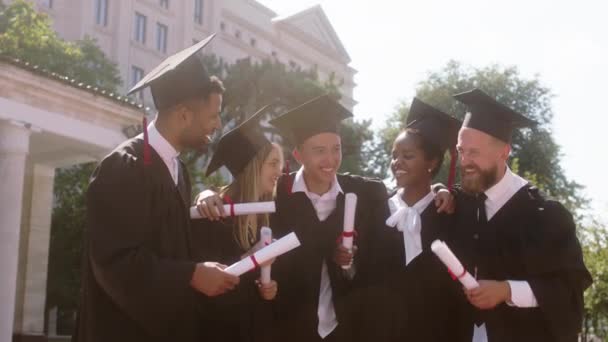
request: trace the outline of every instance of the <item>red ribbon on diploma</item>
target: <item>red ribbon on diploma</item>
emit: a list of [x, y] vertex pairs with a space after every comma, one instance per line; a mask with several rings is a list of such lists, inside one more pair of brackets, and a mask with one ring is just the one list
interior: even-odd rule
[[230, 215], [231, 217], [235, 217], [236, 216], [235, 214], [234, 203], [228, 195], [224, 195], [224, 202], [225, 202], [230, 205]]
[[452, 270], [448, 268], [448, 271], [453, 280], [456, 280], [461, 278], [465, 276], [467, 272], [465, 268], [463, 266], [463, 270], [461, 274], [459, 275], [455, 275], [452, 271]]
[[252, 254], [250, 257], [250, 258], [252, 261], [255, 267], [256, 268], [260, 267], [260, 266], [255, 257], [256, 256]]
[[356, 230], [354, 228], [353, 231], [349, 232], [342, 231], [342, 233], [338, 236], [337, 241], [338, 245], [339, 244], [342, 242], [343, 238], [349, 237], [353, 237], [356, 238], [357, 236], [358, 235]]

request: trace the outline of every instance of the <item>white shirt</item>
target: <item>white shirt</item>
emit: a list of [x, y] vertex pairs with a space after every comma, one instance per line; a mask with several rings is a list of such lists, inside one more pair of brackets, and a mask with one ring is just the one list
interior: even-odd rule
[[421, 233], [422, 225], [420, 216], [422, 213], [434, 199], [434, 193], [430, 192], [411, 207], [408, 206], [403, 199], [404, 188], [400, 188], [395, 195], [390, 198], [388, 202], [391, 215], [386, 221], [387, 226], [395, 227], [403, 233], [405, 256], [405, 265], [407, 265], [422, 252], [422, 248]]
[[178, 183], [179, 167], [179, 162], [178, 158], [179, 154], [175, 149], [160, 133], [155, 126], [156, 119], [148, 125], [148, 138], [149, 144], [159, 155], [164, 162], [168, 169], [173, 180], [175, 185], [179, 184]]
[[[513, 173], [507, 165], [505, 174], [500, 181], [485, 192], [487, 198], [485, 202], [486, 213], [488, 222], [518, 191], [528, 183], [525, 179]], [[527, 281], [519, 281], [507, 280], [511, 289], [511, 300], [507, 302], [508, 305], [523, 308], [537, 307], [538, 303], [532, 289]], [[482, 342], [487, 341], [487, 335], [484, 323], [479, 327], [475, 327], [473, 342]]]
[[[333, 303], [331, 284], [326, 261], [323, 261], [321, 272], [318, 311], [318, 333], [321, 338], [325, 338], [328, 335], [337, 327], [338, 323]], [[343, 192], [338, 181], [336, 176], [329, 191], [321, 195], [309, 192], [304, 179], [302, 167], [296, 174], [292, 188], [292, 193], [299, 192], [304, 192], [311, 202], [317, 214], [318, 220], [325, 221], [336, 207], [337, 196]]]

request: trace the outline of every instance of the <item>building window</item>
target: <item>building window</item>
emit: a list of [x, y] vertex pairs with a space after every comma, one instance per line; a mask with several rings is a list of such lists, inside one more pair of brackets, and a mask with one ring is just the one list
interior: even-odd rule
[[95, 8], [96, 20], [96, 24], [102, 26], [107, 26], [108, 22], [107, 23], [108, 13], [108, 0], [95, 0]]
[[163, 8], [168, 9], [169, 7], [169, 0], [160, 0], [160, 6]]
[[250, 44], [252, 47], [256, 47], [257, 43], [256, 39], [254, 38], [250, 38]]
[[145, 44], [146, 40], [146, 23], [147, 19], [146, 16], [136, 12], [135, 15], [135, 26], [134, 39], [138, 42]]
[[43, 3], [43, 5], [50, 9], [54, 8], [53, 7], [53, 0], [44, 0]]
[[241, 37], [241, 32], [240, 30], [236, 30], [235, 33], [235, 37], [238, 39], [242, 38]]
[[194, 22], [200, 25], [202, 25], [203, 21], [203, 0], [194, 0], [195, 4], [194, 9]]
[[157, 23], [157, 50], [163, 53], [167, 53], [167, 44], [168, 32], [168, 28], [167, 26], [160, 23]]
[[[132, 66], [131, 73], [131, 87], [135, 86], [142, 79], [144, 75], [144, 71], [143, 69], [136, 66]], [[143, 93], [144, 92], [140, 91], [135, 96], [141, 100], [143, 99]]]
[[221, 21], [220, 26], [221, 31], [225, 31], [226, 27], [225, 23], [223, 21], [222, 23]]
[[272, 57], [277, 58], [278, 56], [277, 52], [276, 51], [272, 51], [271, 53]]

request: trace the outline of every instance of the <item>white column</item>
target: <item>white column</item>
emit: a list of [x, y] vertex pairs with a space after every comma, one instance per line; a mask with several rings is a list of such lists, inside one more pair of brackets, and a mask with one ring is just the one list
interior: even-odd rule
[[22, 226], [21, 238], [26, 240], [20, 245], [25, 246], [21, 254], [24, 259], [20, 264], [23, 269], [23, 281], [21, 285], [23, 288], [21, 292], [22, 298], [18, 298], [17, 303], [15, 323], [15, 332], [24, 335], [44, 335], [45, 306], [51, 224], [53, 202], [54, 168], [35, 163], [31, 177], [31, 186], [26, 188], [30, 193], [24, 194], [26, 201], [30, 206], [24, 205], [23, 210], [28, 210]]
[[18, 260], [18, 254], [24, 179], [26, 159], [29, 149], [29, 141], [30, 131], [23, 125], [16, 122], [0, 122], [0, 179], [2, 183], [0, 187], [0, 322], [0, 342], [11, 342], [12, 340]]

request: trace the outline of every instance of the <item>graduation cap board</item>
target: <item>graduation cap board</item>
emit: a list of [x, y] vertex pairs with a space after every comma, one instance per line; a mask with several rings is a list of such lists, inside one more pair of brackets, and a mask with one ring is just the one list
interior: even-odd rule
[[408, 117], [406, 121], [406, 127], [416, 129], [425, 139], [434, 144], [442, 150], [446, 150], [456, 145], [457, 141], [458, 132], [462, 123], [461, 121], [439, 110], [416, 98], [414, 98], [411, 104]]
[[506, 143], [510, 143], [513, 131], [518, 128], [533, 126], [537, 123], [503, 104], [479, 89], [474, 89], [469, 91], [454, 95], [455, 99], [466, 105], [469, 110], [463, 122], [463, 127], [467, 127], [476, 129], [488, 134]]
[[[169, 108], [186, 100], [196, 98], [197, 95], [202, 94], [210, 82], [210, 77], [200, 58], [196, 53], [208, 44], [216, 35], [212, 35], [201, 41], [167, 58], [145, 76], [134, 86], [128, 91], [127, 96], [150, 86], [154, 102], [157, 109], [161, 110]], [[143, 129], [144, 139], [143, 160], [144, 166], [151, 164], [151, 154], [148, 141], [147, 126], [147, 119], [144, 113], [143, 120]]]
[[352, 113], [328, 95], [322, 95], [297, 106], [269, 122], [278, 129], [284, 137], [290, 140], [295, 144], [300, 144], [312, 136], [325, 132], [338, 133], [341, 121], [347, 118], [352, 117]]
[[414, 129], [426, 140], [435, 145], [442, 151], [450, 150], [451, 159], [448, 180], [448, 188], [453, 187], [455, 176], [456, 157], [455, 148], [457, 142], [458, 132], [462, 123], [461, 121], [422, 101], [415, 97], [410, 106], [409, 114], [406, 123], [406, 128]]
[[129, 95], [150, 86], [155, 105], [158, 110], [166, 109], [201, 94], [210, 81], [210, 76], [205, 68], [201, 59], [196, 53], [208, 44], [215, 37], [215, 33], [205, 39], [167, 58], [145, 76], [134, 86], [129, 91], [127, 95]]
[[243, 171], [248, 164], [257, 154], [260, 150], [271, 143], [266, 137], [260, 126], [260, 120], [267, 113], [270, 106], [264, 106], [249, 118], [238, 126], [222, 136], [219, 141], [215, 152], [206, 171], [207, 177], [224, 165], [231, 173], [235, 177]]

